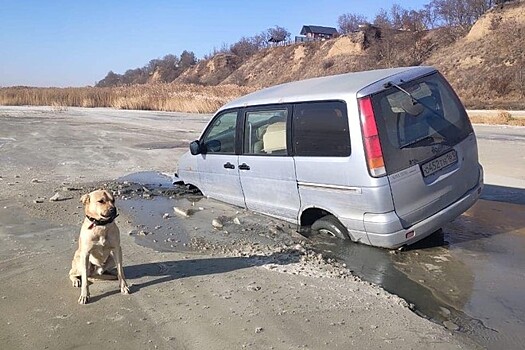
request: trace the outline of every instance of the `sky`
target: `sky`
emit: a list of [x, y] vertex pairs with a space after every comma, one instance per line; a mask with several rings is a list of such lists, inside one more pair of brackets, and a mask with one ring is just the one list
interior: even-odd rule
[[60, 87], [93, 85], [111, 71], [121, 74], [127, 70], [145, 66], [150, 60], [170, 54], [180, 55], [183, 50], [193, 51], [199, 59], [225, 44], [229, 46], [244, 36], [250, 37], [276, 25], [286, 28], [293, 36], [298, 35], [303, 25], [316, 25], [336, 27], [339, 15], [350, 13], [362, 15], [372, 20], [381, 8], [388, 10], [396, 3], [409, 10], [419, 10], [431, 0], [377, 1], [337, 0], [263, 0], [187, 0], [183, 1], [171, 0], [0, 0], [0, 87], [13, 86], [49, 86]]

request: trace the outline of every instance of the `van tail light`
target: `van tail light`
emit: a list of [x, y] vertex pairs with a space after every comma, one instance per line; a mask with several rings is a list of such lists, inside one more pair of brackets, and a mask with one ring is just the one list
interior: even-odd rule
[[369, 97], [358, 99], [359, 105], [365, 150], [369, 172], [374, 177], [379, 177], [386, 174], [386, 170], [384, 165], [384, 161], [375, 118], [371, 98]]

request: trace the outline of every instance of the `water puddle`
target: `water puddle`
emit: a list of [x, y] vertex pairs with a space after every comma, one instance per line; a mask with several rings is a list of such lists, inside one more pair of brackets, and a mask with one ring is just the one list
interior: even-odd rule
[[484, 188], [480, 199], [486, 199], [486, 200], [503, 202], [517, 204], [525, 205], [525, 189], [493, 185], [487, 184]]
[[187, 227], [176, 217], [165, 218], [165, 214], [174, 216], [172, 207], [178, 203], [172, 199], [163, 197], [157, 197], [151, 200], [137, 199], [131, 199], [119, 202], [119, 208], [121, 212], [136, 219], [141, 226], [130, 232], [137, 244], [148, 247], [160, 252], [172, 251], [176, 251], [180, 252], [189, 250], [188, 246], [191, 240], [190, 232]]
[[[525, 227], [524, 206], [520, 205], [523, 192], [519, 190], [509, 192], [499, 188], [490, 188], [484, 197], [497, 200], [481, 200], [470, 210], [440, 231], [402, 252], [375, 248], [363, 245], [317, 237], [310, 237], [315, 250], [346, 263], [347, 267], [355, 275], [407, 300], [416, 313], [450, 329], [463, 332], [485, 347], [494, 348], [519, 349], [525, 341], [524, 329], [525, 309], [522, 293], [525, 288], [524, 268], [525, 264]], [[119, 207], [140, 223], [147, 235], [141, 236], [135, 232], [136, 242], [160, 251], [188, 251], [190, 240], [198, 234], [208, 240], [216, 240], [223, 235], [215, 235], [210, 226], [211, 218], [221, 215], [237, 215], [236, 208], [207, 200], [197, 196], [188, 196], [174, 191], [172, 195], [149, 198], [148, 192], [143, 194], [150, 199], [136, 198], [120, 201]], [[151, 188], [160, 188], [170, 195], [173, 177], [156, 173], [147, 172], [130, 175], [118, 180], [142, 184]], [[173, 212], [173, 206], [194, 208], [194, 215], [188, 219], [176, 216]], [[233, 235], [256, 236], [256, 232], [229, 232]], [[246, 212], [243, 220], [256, 215]], [[272, 219], [262, 217], [262, 224], [267, 223]], [[222, 244], [228, 245], [228, 239], [223, 239]], [[201, 206], [207, 208], [199, 212]], [[165, 220], [166, 213], [171, 217]]]
[[413, 305], [415, 312], [445, 326], [465, 333], [482, 345], [490, 348], [521, 349], [524, 342], [525, 303], [522, 292], [525, 288], [524, 268], [525, 264], [525, 227], [524, 206], [514, 204], [480, 200], [476, 205], [445, 228], [403, 252], [384, 250], [356, 244], [318, 240], [314, 243], [318, 250], [345, 262], [350, 270], [364, 280], [378, 284], [386, 290], [403, 298]]
[[[316, 240], [315, 245], [316, 249], [324, 254], [345, 262], [348, 268], [356, 275], [366, 281], [377, 284], [389, 292], [405, 299], [416, 313], [422, 316], [453, 330], [459, 330], [476, 338], [489, 338], [494, 331], [487, 328], [480, 321], [469, 316], [462, 311], [461, 305], [467, 302], [464, 292], [464, 279], [454, 280], [449, 280], [443, 276], [436, 278], [436, 273], [441, 267], [437, 266], [435, 260], [424, 254], [413, 252], [404, 252], [390, 251], [357, 244], [350, 242], [341, 243]], [[414, 271], [413, 266], [421, 266], [435, 272], [431, 274], [425, 273], [419, 274]], [[458, 291], [460, 295], [453, 298], [441, 297], [451, 291]], [[464, 270], [457, 273], [463, 276], [466, 275], [466, 281], [470, 280], [469, 272]]]
[[173, 186], [174, 177], [170, 175], [157, 172], [149, 171], [140, 172], [134, 173], [121, 177], [117, 181], [122, 183], [127, 182], [153, 187], [172, 188]]
[[[127, 175], [117, 180], [121, 184], [133, 183], [136, 187], [128, 190], [138, 192], [142, 198], [132, 196], [124, 200], [120, 200], [118, 205], [120, 212], [140, 223], [139, 227], [127, 233], [133, 236], [137, 244], [148, 247], [160, 252], [169, 251], [187, 251], [191, 239], [186, 225], [174, 217], [173, 207], [182, 204], [187, 205], [193, 197], [177, 198], [169, 194], [177, 195], [173, 185], [174, 177], [169, 175], [156, 172], [146, 171]], [[162, 191], [163, 196], [156, 195], [155, 189]], [[123, 194], [128, 194], [128, 191], [122, 190]]]

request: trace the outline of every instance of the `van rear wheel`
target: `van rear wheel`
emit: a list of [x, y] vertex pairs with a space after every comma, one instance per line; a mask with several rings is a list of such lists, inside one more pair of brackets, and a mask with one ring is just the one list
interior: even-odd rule
[[325, 234], [341, 239], [345, 240], [349, 240], [349, 236], [347, 230], [335, 216], [331, 215], [327, 215], [317, 220], [312, 224], [311, 228], [312, 232], [316, 232], [320, 234]]

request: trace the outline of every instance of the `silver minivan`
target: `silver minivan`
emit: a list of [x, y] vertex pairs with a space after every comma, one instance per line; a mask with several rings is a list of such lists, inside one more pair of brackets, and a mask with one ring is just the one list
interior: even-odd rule
[[197, 141], [190, 143], [190, 151], [180, 157], [177, 176], [186, 184], [196, 187], [206, 196], [338, 237], [379, 247], [396, 248], [413, 243], [436, 231], [471, 207], [479, 197], [483, 186], [483, 171], [478, 161], [477, 144], [473, 129], [462, 104], [443, 76], [433, 67], [410, 67], [359, 72], [311, 79], [274, 86], [242, 97], [220, 108]]

